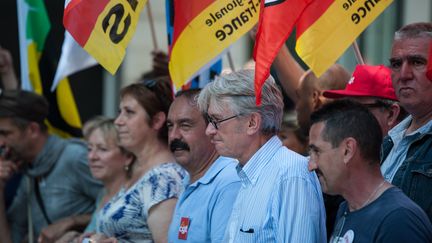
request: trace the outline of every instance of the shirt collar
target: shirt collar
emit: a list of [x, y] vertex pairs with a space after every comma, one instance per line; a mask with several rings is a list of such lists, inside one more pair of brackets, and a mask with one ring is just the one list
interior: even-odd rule
[[278, 149], [282, 146], [282, 142], [280, 140], [277, 136], [274, 136], [266, 142], [246, 163], [242, 168], [239, 163], [237, 167], [237, 172], [243, 184], [249, 184], [247, 183], [255, 184], [263, 168], [269, 163], [271, 159]]
[[[236, 160], [227, 157], [219, 156], [213, 163], [203, 176], [189, 186], [193, 186], [194, 187], [198, 186], [198, 184], [209, 184], [219, 173], [221, 171], [227, 166], [232, 163], [234, 163]], [[187, 180], [188, 182], [189, 180], [189, 176], [188, 176]]]
[[[412, 117], [413, 116], [409, 115], [397, 125], [388, 132], [388, 135], [394, 140], [402, 133], [404, 134], [409, 125], [410, 125], [412, 121]], [[407, 135], [410, 136], [416, 134], [421, 137], [424, 135], [432, 133], [432, 120], [426, 123], [426, 124], [419, 128], [415, 131]]]

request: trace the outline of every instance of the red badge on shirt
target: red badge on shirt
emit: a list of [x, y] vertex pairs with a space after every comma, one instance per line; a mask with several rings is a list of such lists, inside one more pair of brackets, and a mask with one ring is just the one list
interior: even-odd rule
[[190, 219], [186, 217], [182, 217], [180, 223], [180, 225], [178, 235], [178, 239], [185, 240], [187, 239], [188, 230], [190, 222]]

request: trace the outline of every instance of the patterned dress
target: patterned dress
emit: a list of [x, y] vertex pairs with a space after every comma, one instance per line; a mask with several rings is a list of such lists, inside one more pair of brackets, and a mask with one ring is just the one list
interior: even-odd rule
[[183, 190], [182, 180], [187, 173], [176, 163], [166, 163], [154, 167], [143, 176], [132, 186], [128, 189], [123, 188], [100, 210], [97, 221], [97, 232], [102, 233], [109, 237], [114, 237], [120, 242], [153, 242], [151, 233], [149, 229], [147, 221], [149, 209], [160, 202], [172, 198], [178, 198]]

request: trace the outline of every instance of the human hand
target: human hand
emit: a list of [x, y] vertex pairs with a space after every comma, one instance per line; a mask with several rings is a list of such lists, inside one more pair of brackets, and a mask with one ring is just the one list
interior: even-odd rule
[[68, 231], [68, 232], [61, 237], [61, 238], [54, 242], [57, 243], [80, 243], [83, 241], [79, 241], [79, 236], [80, 238], [81, 233], [77, 231]]
[[118, 243], [118, 241], [116, 238], [112, 237], [108, 237], [102, 234], [93, 232], [91, 233], [86, 233], [82, 235], [79, 239], [79, 242], [82, 243]]
[[0, 73], [2, 74], [7, 73], [13, 71], [12, 58], [11, 54], [10, 54], [9, 50], [0, 47]]
[[72, 219], [70, 218], [65, 218], [47, 226], [43, 228], [38, 238], [38, 243], [51, 243], [55, 242], [61, 238], [62, 236], [66, 234], [73, 224]]
[[164, 76], [169, 75], [169, 71], [168, 67], [169, 59], [168, 55], [164, 52], [160, 50], [155, 50], [151, 52], [153, 58], [152, 59], [152, 67], [153, 71], [156, 75], [157, 76]]
[[19, 163], [10, 159], [6, 158], [5, 154], [9, 153], [8, 152], [8, 148], [2, 148], [4, 152], [0, 155], [0, 186], [3, 188], [7, 180], [9, 180], [15, 173], [19, 171]]

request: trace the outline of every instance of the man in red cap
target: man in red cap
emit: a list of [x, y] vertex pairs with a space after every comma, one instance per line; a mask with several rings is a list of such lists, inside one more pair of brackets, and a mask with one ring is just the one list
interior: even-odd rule
[[383, 65], [374, 66], [366, 65], [357, 65], [350, 80], [348, 82], [347, 86], [342, 90], [328, 90], [324, 91], [323, 96], [327, 98], [350, 98], [368, 107], [377, 119], [381, 127], [384, 136], [386, 135], [390, 129], [396, 125], [400, 121], [399, 117], [401, 109], [398, 104], [396, 95], [392, 85], [391, 70]]

